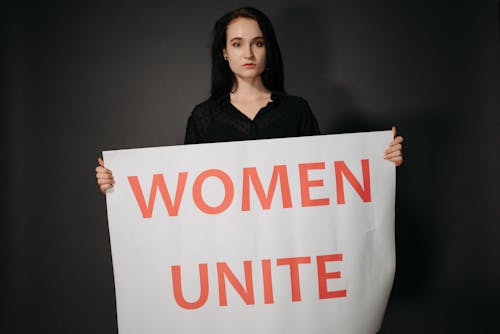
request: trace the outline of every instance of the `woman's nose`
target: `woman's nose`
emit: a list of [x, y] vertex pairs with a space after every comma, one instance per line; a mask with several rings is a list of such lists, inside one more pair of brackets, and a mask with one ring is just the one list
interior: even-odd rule
[[249, 59], [253, 58], [254, 55], [253, 52], [252, 48], [249, 44], [245, 49], [244, 57]]

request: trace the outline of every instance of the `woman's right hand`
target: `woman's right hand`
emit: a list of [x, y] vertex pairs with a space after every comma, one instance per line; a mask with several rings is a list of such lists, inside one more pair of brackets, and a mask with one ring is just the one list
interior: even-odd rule
[[104, 161], [99, 156], [98, 161], [99, 166], [96, 167], [96, 173], [97, 183], [102, 193], [105, 194], [107, 189], [111, 188], [112, 187], [114, 183], [114, 179], [111, 170], [107, 169], [104, 165]]

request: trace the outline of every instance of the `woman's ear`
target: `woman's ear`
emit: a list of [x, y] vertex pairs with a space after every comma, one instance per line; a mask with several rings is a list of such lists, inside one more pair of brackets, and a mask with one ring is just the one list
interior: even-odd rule
[[223, 49], [222, 50], [222, 54], [224, 59], [227, 60], [228, 58], [227, 53], [225, 48]]

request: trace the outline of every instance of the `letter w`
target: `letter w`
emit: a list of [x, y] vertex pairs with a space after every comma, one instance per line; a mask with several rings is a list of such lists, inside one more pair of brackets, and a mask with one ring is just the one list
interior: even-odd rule
[[171, 197], [166, 185], [163, 174], [154, 174], [153, 177], [148, 204], [147, 204], [137, 176], [128, 176], [128, 180], [136, 199], [142, 213], [143, 218], [151, 218], [152, 216], [157, 190], [159, 190], [169, 216], [177, 216], [178, 214], [181, 201], [187, 178], [187, 172], [180, 172], [178, 175], [178, 180], [174, 203], [172, 203]]
[[264, 211], [270, 208], [277, 182], [279, 176], [282, 198], [282, 202], [283, 208], [291, 208], [292, 205], [286, 165], [275, 165], [273, 171], [273, 172], [268, 190], [268, 194], [266, 195], [256, 168], [252, 167], [244, 168], [243, 172], [242, 211], [250, 211], [250, 179]]

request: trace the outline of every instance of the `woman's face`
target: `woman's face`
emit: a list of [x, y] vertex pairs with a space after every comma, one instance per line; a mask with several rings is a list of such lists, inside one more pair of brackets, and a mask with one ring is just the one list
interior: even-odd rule
[[253, 79], [259, 77], [266, 67], [266, 52], [263, 34], [255, 20], [241, 17], [235, 19], [228, 24], [226, 32], [226, 46], [223, 50], [223, 54], [229, 63], [230, 68], [237, 78], [244, 79]]

